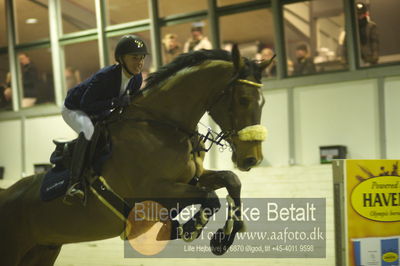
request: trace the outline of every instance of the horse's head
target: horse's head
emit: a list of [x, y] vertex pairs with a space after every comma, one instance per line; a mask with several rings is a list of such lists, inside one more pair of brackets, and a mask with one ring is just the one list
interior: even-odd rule
[[265, 101], [261, 89], [261, 73], [268, 65], [268, 61], [257, 63], [241, 57], [237, 46], [233, 46], [232, 57], [234, 71], [232, 81], [223, 91], [210, 106], [209, 113], [216, 122], [227, 135], [227, 139], [231, 146], [233, 151], [232, 160], [240, 170], [247, 171], [261, 162], [263, 158], [262, 154], [261, 143], [266, 137], [267, 132], [265, 127], [260, 125], [262, 109]]

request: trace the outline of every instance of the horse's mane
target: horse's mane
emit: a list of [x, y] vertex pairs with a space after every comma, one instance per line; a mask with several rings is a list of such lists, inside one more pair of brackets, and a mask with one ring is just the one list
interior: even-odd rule
[[202, 50], [181, 54], [177, 57], [170, 63], [161, 67], [158, 71], [150, 74], [146, 81], [146, 85], [144, 89], [148, 89], [166, 79], [180, 70], [189, 67], [193, 66], [198, 65], [207, 60], [214, 60], [233, 61], [230, 53], [224, 50], [219, 50]]

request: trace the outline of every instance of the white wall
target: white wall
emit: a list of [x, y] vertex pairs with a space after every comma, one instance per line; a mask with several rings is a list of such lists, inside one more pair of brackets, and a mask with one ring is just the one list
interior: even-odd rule
[[360, 81], [296, 88], [294, 92], [295, 104], [294, 108], [295, 112], [295, 124], [296, 160], [298, 164], [310, 165], [319, 163], [319, 146], [332, 145], [345, 145], [348, 149], [348, 158], [359, 159], [373, 159], [379, 157], [379, 134], [377, 88], [377, 84], [375, 80], [365, 80]]
[[0, 123], [0, 166], [5, 167], [5, 171], [4, 176], [5, 179], [18, 178], [21, 176], [22, 169], [22, 165], [21, 148], [21, 137], [17, 137], [21, 135], [21, 121], [4, 121]]
[[386, 130], [386, 139], [387, 155], [388, 159], [400, 159], [400, 104], [399, 106], [400, 98], [400, 77], [396, 77], [385, 80], [385, 94]]
[[261, 124], [267, 127], [268, 131], [268, 138], [263, 144], [263, 153], [264, 159], [261, 165], [264, 166], [279, 166], [288, 165], [289, 161], [289, 145], [288, 138], [289, 140], [288, 103], [288, 94], [286, 90], [278, 90], [263, 93], [266, 99], [263, 111]]
[[31, 175], [34, 171], [33, 164], [49, 163], [49, 158], [55, 147], [52, 141], [54, 139], [73, 139], [76, 137], [76, 133], [64, 122], [61, 116], [53, 116], [49, 117], [27, 119], [25, 125], [25, 132], [26, 154], [25, 161], [26, 175]]
[[[34, 118], [23, 120], [4, 121], [0, 122], [0, 166], [5, 166], [5, 179], [17, 179], [23, 176], [33, 174], [34, 170], [33, 164], [44, 163], [49, 163], [50, 156], [55, 147], [52, 140], [61, 138], [68, 139], [72, 139], [77, 136], [62, 119], [61, 116], [52, 116], [48, 117]], [[25, 161], [25, 165], [23, 165], [23, 158]], [[24, 134], [22, 139], [22, 134]], [[23, 170], [25, 166], [25, 171]]]

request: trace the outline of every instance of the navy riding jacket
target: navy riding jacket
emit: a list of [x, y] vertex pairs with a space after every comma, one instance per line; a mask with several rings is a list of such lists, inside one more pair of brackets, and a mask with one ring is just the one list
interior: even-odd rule
[[[64, 105], [71, 110], [80, 110], [91, 116], [96, 116], [101, 115], [113, 108], [112, 101], [114, 98], [119, 97], [121, 86], [121, 65], [115, 64], [101, 69], [91, 77], [69, 90]], [[140, 89], [143, 79], [141, 73], [137, 75], [134, 75], [128, 84], [127, 88], [127, 92], [131, 95]]]

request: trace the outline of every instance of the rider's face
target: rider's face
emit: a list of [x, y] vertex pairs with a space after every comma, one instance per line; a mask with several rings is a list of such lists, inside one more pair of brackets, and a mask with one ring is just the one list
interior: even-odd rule
[[139, 55], [127, 54], [122, 56], [124, 57], [122, 58], [125, 64], [125, 65], [130, 72], [135, 74], [135, 75], [140, 73], [142, 70], [144, 62], [145, 55]]

